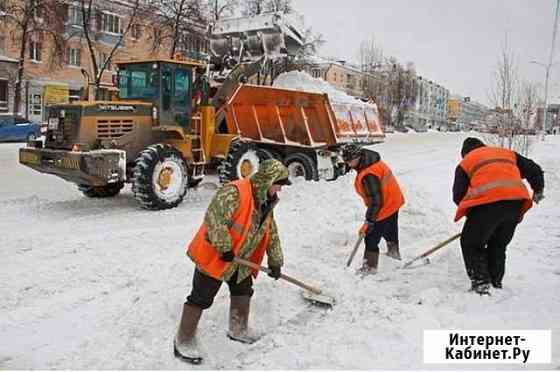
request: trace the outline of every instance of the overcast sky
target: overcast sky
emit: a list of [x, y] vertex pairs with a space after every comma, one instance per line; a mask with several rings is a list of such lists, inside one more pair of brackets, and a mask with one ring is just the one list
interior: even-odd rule
[[[507, 31], [509, 42], [517, 57], [520, 74], [527, 79], [544, 84], [544, 68], [528, 62], [534, 60], [546, 63], [549, 57], [555, 6], [555, 0], [327, 0], [294, 0], [295, 8], [305, 16], [306, 23], [324, 36], [327, 42], [320, 51], [321, 55], [355, 61], [361, 40], [374, 36], [384, 49], [386, 55], [396, 56], [401, 62], [414, 61], [418, 73], [445, 86], [454, 94], [469, 96], [482, 103], [488, 104], [488, 93], [492, 72], [496, 65], [500, 46], [504, 42]], [[549, 100], [560, 102], [560, 63], [551, 72]], [[557, 56], [560, 48], [557, 44]]]

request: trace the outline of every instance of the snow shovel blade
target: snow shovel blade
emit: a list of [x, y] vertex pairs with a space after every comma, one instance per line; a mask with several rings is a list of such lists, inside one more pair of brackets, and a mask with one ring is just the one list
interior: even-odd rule
[[[305, 290], [303, 297], [310, 300], [314, 303], [318, 303], [323, 304], [330, 306], [334, 305], [334, 298], [323, 294], [321, 290], [315, 287], [311, 286], [285, 274], [281, 274], [280, 278], [293, 284]], [[234, 257], [234, 262], [247, 267], [267, 273], [271, 273], [269, 268], [258, 265], [253, 262], [242, 259], [238, 257]]]
[[302, 291], [301, 294], [303, 298], [311, 302], [311, 303], [327, 307], [332, 307], [335, 305], [336, 301], [334, 298], [321, 293], [322, 294], [318, 294], [308, 291]]

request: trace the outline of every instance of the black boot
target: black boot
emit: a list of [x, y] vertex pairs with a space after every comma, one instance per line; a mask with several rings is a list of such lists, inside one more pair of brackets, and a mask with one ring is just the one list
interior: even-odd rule
[[231, 296], [230, 299], [229, 329], [227, 334], [230, 339], [244, 343], [251, 344], [257, 341], [261, 336], [251, 331], [248, 326], [248, 322], [250, 310], [250, 306], [251, 296]]
[[202, 308], [185, 303], [183, 309], [180, 325], [174, 340], [174, 353], [175, 357], [192, 364], [201, 364], [203, 358], [197, 342], [196, 333], [197, 328], [202, 312]]
[[486, 282], [483, 282], [474, 280], [471, 284], [471, 288], [470, 290], [482, 296], [485, 295], [491, 295], [490, 290], [490, 284]]
[[365, 250], [364, 253], [363, 263], [361, 268], [357, 271], [361, 274], [367, 275], [368, 274], [376, 274], [377, 272], [379, 256], [379, 251], [371, 251]]
[[388, 249], [386, 254], [390, 257], [397, 260], [401, 260], [401, 257], [399, 249], [399, 243], [397, 242], [387, 242], [387, 247]]

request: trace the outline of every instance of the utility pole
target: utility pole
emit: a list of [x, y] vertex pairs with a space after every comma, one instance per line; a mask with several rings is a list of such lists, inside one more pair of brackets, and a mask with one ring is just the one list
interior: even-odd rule
[[[558, 24], [559, 9], [560, 5], [560, 0], [557, 0], [556, 7], [553, 29], [552, 42], [548, 64], [544, 65], [537, 62], [536, 63], [544, 66], [546, 71], [545, 76], [545, 93], [543, 123], [543, 127], [542, 140], [544, 140], [546, 133], [546, 129], [548, 113], [548, 88], [549, 84], [550, 70], [553, 64], [554, 53], [556, 36], [557, 32]], [[531, 62], [535, 64], [535, 61]]]

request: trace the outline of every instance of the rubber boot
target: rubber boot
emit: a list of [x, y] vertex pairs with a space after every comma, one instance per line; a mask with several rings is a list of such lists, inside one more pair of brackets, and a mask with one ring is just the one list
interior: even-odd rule
[[201, 364], [203, 359], [196, 336], [196, 332], [199, 321], [202, 314], [202, 308], [185, 303], [183, 309], [180, 325], [174, 340], [174, 353], [175, 357], [192, 364]]
[[261, 336], [248, 329], [248, 324], [251, 296], [230, 296], [229, 330], [227, 334], [230, 339], [244, 343], [251, 344], [258, 340]]
[[486, 295], [490, 296], [491, 295], [490, 290], [490, 283], [485, 282], [481, 281], [480, 281], [475, 280], [471, 281], [471, 288], [470, 290], [482, 296]]
[[386, 255], [387, 253], [387, 256], [397, 260], [401, 260], [401, 258], [399, 248], [399, 243], [397, 242], [387, 242], [387, 247], [388, 249]]
[[363, 275], [372, 274], [376, 274], [378, 265], [379, 253], [378, 251], [371, 251], [365, 250], [364, 253], [363, 266], [359, 269], [359, 273]]

